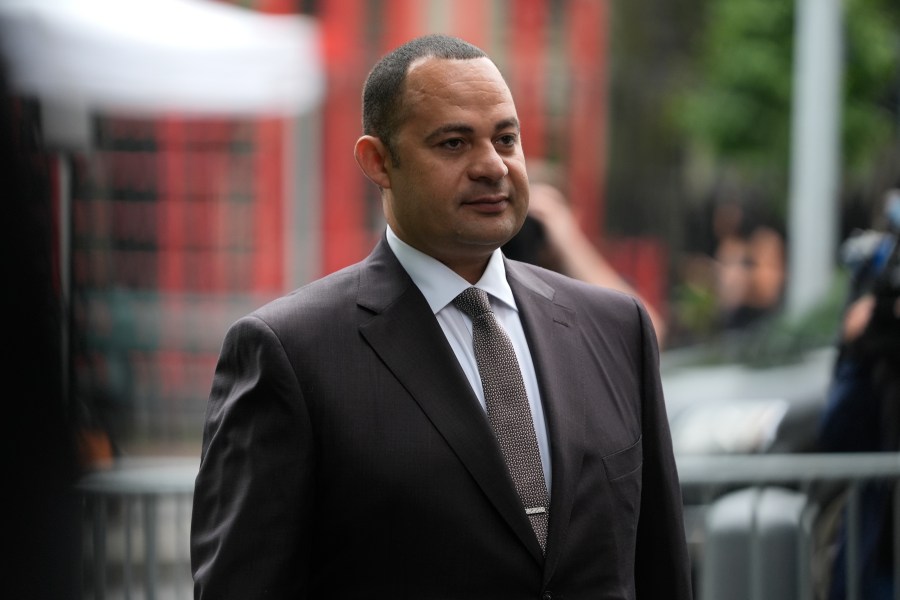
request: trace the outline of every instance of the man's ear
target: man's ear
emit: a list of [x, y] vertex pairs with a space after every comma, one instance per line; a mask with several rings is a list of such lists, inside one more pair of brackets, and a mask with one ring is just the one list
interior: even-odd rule
[[388, 150], [384, 143], [378, 138], [370, 135], [364, 135], [357, 140], [354, 150], [355, 159], [366, 176], [382, 189], [391, 188], [390, 176], [386, 166], [390, 159]]

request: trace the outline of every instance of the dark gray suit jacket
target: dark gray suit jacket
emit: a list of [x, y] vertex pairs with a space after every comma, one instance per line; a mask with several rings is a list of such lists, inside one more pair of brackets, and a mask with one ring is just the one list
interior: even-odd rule
[[507, 273], [534, 359], [549, 431], [552, 460], [552, 496], [546, 559], [542, 553], [517, 497], [485, 415], [425, 299], [383, 239], [367, 259], [274, 301], [235, 323], [226, 335], [211, 391], [192, 515], [191, 553], [196, 598], [472, 599], [690, 599], [690, 570], [682, 519], [682, 504], [658, 369], [658, 347], [648, 316], [635, 299], [516, 261], [506, 261]]

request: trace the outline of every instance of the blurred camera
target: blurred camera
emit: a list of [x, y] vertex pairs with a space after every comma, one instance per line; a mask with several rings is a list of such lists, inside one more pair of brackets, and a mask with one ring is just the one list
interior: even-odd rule
[[854, 298], [870, 292], [875, 298], [875, 305], [865, 331], [853, 345], [860, 351], [872, 357], [882, 358], [900, 364], [900, 242], [900, 190], [892, 189], [886, 195], [883, 215], [886, 223], [886, 231], [865, 230], [856, 232], [841, 246], [841, 261], [854, 272]]

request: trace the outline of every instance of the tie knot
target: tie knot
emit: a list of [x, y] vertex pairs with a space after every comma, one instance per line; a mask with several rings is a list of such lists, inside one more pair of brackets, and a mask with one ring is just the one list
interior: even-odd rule
[[491, 311], [490, 303], [486, 292], [476, 287], [469, 287], [457, 296], [453, 302], [455, 306], [474, 320], [485, 313]]

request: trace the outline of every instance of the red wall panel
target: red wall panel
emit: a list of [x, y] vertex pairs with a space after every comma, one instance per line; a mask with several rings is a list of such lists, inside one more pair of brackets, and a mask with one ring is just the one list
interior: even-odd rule
[[322, 141], [322, 171], [321, 240], [322, 273], [332, 272], [364, 257], [370, 249], [371, 241], [366, 222], [366, 197], [363, 186], [365, 182], [353, 157], [353, 147], [361, 132], [360, 91], [367, 71], [374, 59], [366, 48], [367, 3], [361, 0], [320, 0], [318, 16], [324, 37], [324, 52], [327, 83], [327, 94], [322, 111], [323, 130], [325, 134]]

